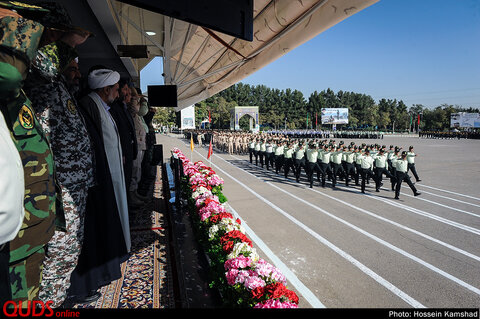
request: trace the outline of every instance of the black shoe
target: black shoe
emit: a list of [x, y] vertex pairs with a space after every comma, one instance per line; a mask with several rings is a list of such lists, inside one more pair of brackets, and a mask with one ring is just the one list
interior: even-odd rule
[[76, 296], [73, 300], [74, 303], [79, 304], [86, 304], [91, 303], [96, 301], [101, 297], [101, 293], [96, 291], [94, 291], [89, 294], [90, 295], [84, 296]]
[[418, 192], [416, 192], [415, 191], [414, 196], [418, 196], [422, 194]]
[[363, 194], [365, 194], [365, 191], [363, 190], [360, 192]]
[[416, 180], [416, 182], [421, 182], [421, 179], [417, 179], [419, 180]]
[[399, 200], [399, 197], [397, 196], [396, 195], [394, 199]]
[[380, 190], [378, 189], [376, 189], [376, 192], [380, 192]]

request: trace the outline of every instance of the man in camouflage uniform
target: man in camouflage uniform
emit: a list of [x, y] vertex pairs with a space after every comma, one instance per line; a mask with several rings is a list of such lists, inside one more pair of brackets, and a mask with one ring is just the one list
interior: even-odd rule
[[0, 23], [1, 27], [0, 42], [0, 108], [11, 133], [11, 137], [20, 155], [24, 169], [25, 189], [24, 207], [25, 211], [25, 218], [18, 234], [10, 243], [10, 279], [13, 301], [24, 301], [23, 306], [27, 306], [26, 301], [38, 299], [43, 260], [45, 256], [44, 247], [54, 234], [56, 221], [59, 228], [65, 225], [60, 212], [55, 219], [56, 205], [56, 191], [54, 175], [54, 164], [51, 150], [31, 107], [31, 103], [22, 90], [22, 83], [25, 78], [31, 62], [35, 55], [44, 27], [39, 23], [30, 19], [37, 19], [48, 11], [36, 6], [26, 5], [16, 2], [0, 1]]
[[74, 47], [78, 44], [83, 43], [90, 34], [72, 28], [70, 18], [64, 8], [55, 3], [41, 3], [42, 7], [49, 9], [51, 13], [42, 18], [42, 22], [46, 28], [54, 28], [65, 32], [57, 32], [58, 40], [39, 48], [37, 55], [32, 64], [32, 70], [27, 79], [25, 89], [32, 98], [33, 107], [46, 136], [51, 145], [56, 169], [56, 175], [60, 185], [67, 231], [56, 231], [47, 245], [46, 257], [43, 263], [42, 280], [40, 288], [39, 297], [42, 302], [53, 301], [52, 307], [59, 307], [67, 297], [67, 291], [70, 285], [70, 276], [77, 264], [83, 240], [84, 220], [88, 190], [93, 184], [93, 156], [91, 143], [82, 117], [77, 108], [77, 102], [67, 88], [66, 78], [61, 74], [71, 65], [76, 63], [77, 52]]

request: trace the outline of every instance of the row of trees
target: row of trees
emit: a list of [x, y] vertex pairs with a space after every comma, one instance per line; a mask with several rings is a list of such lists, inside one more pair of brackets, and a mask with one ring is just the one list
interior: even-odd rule
[[[207, 118], [210, 109], [213, 128], [229, 129], [230, 125], [230, 110], [236, 106], [258, 106], [260, 114], [260, 125], [266, 128], [285, 128], [296, 129], [315, 128], [317, 114], [318, 128], [321, 129], [321, 108], [349, 108], [349, 123], [347, 127], [354, 129], [373, 129], [402, 131], [415, 130], [419, 113], [421, 118], [420, 126], [421, 130], [448, 130], [450, 125], [450, 114], [457, 112], [476, 112], [480, 110], [471, 108], [465, 109], [459, 106], [443, 104], [433, 109], [427, 108], [420, 104], [416, 104], [408, 108], [402, 100], [381, 99], [377, 102], [369, 95], [360, 93], [341, 91], [335, 92], [329, 88], [320, 92], [315, 91], [307, 99], [301, 91], [289, 89], [283, 90], [269, 88], [264, 85], [252, 86], [248, 84], [238, 83], [211, 97], [195, 105], [196, 122], [197, 126]], [[157, 118], [168, 118], [168, 111], [158, 114]]]

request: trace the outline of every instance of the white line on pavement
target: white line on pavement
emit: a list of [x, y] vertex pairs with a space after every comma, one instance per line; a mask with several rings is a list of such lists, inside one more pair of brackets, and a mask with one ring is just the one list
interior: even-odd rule
[[[408, 295], [379, 275], [347, 253], [336, 246], [301, 222], [296, 219], [263, 197], [241, 182], [214, 164], [213, 165], [224, 174], [239, 184], [268, 205], [274, 209], [318, 240], [341, 256], [387, 289], [400, 298], [415, 308], [425, 308], [422, 304]], [[216, 156], [226, 162], [224, 159], [217, 155]], [[235, 166], [229, 163], [230, 165]]]
[[469, 198], [473, 199], [478, 200], [480, 201], [480, 198], [479, 198], [472, 196], [459, 193], [451, 191], [438, 188], [419, 183], [417, 186], [426, 187], [428, 188], [437, 190], [453, 194]]
[[422, 193], [428, 194], [439, 197], [444, 198], [449, 200], [458, 202], [464, 204], [473, 206], [478, 207], [480, 207], [480, 205], [475, 204], [467, 202], [453, 198], [436, 194], [434, 193], [423, 190], [422, 189]]
[[[310, 203], [292, 194], [269, 182], [263, 181], [267, 184], [285, 193], [290, 196], [319, 211], [329, 216], [361, 233], [379, 243], [387, 247], [420, 264], [442, 276], [453, 281], [467, 289], [479, 295], [480, 295], [480, 289], [477, 288], [450, 274], [415, 256], [401, 249], [354, 225], [326, 211], [321, 208]], [[260, 180], [262, 180], [251, 173], [246, 171], [241, 168], [229, 163], [224, 159], [217, 155], [217, 157], [221, 159], [227, 163], [248, 174]], [[269, 201], [258, 195], [256, 196], [265, 201]], [[295, 219], [298, 223], [302, 223]]]
[[[305, 299], [312, 307], [317, 308], [325, 308], [322, 302], [314, 295], [312, 291], [308, 289], [288, 267], [281, 261], [255, 233], [250, 229], [242, 219], [242, 223], [246, 230], [249, 229], [249, 234], [251, 238], [255, 243], [268, 257], [274, 264], [277, 268], [281, 269], [286, 278]], [[237, 180], [232, 177], [215, 164], [211, 162], [211, 166], [214, 166], [224, 174], [244, 187], [248, 189], [244, 184]], [[194, 151], [204, 159], [209, 160], [201, 154], [196, 150]], [[254, 195], [259, 196], [252, 191]], [[238, 214], [237, 212], [237, 216], [240, 217]]]
[[[442, 207], [460, 212], [466, 214], [477, 217], [480, 217], [480, 215], [453, 207], [446, 205], [430, 200], [424, 198], [416, 197], [412, 195], [406, 194], [402, 194], [408, 197], [412, 197], [413, 198], [431, 203]], [[428, 192], [423, 192], [422, 190], [422, 193], [430, 193]], [[441, 197], [443, 197], [442, 195]]]

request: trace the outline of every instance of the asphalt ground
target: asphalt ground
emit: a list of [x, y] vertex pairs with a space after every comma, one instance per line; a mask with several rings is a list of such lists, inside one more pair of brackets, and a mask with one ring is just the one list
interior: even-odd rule
[[157, 142], [163, 145], [165, 161], [169, 158], [171, 149], [178, 146], [187, 157], [195, 161], [201, 160], [213, 168], [225, 181], [224, 192], [232, 211], [240, 217], [247, 229], [247, 234], [262, 257], [280, 268], [287, 277], [290, 289], [296, 291], [300, 299], [299, 306], [305, 308], [421, 308], [480, 307], [480, 140], [443, 140], [402, 137], [386, 137], [382, 140], [345, 140], [346, 145], [353, 141], [358, 145], [362, 143], [399, 146], [406, 150], [412, 144], [418, 156], [415, 161], [418, 173], [422, 181], [415, 184], [421, 196], [415, 197], [406, 183], [402, 184], [400, 200], [394, 200], [394, 192], [390, 191], [389, 179], [385, 178], [381, 192], [377, 193], [373, 182], [366, 186], [366, 194], [361, 194], [359, 186], [346, 187], [341, 180], [333, 190], [328, 181], [324, 189], [316, 181], [313, 188], [309, 189], [304, 170], [297, 184], [291, 172], [288, 180], [283, 177], [283, 171], [279, 174], [251, 164], [247, 155], [231, 155], [215, 150], [211, 163], [206, 159], [208, 146], [197, 146], [192, 153], [188, 141], [179, 136], [157, 135]]

